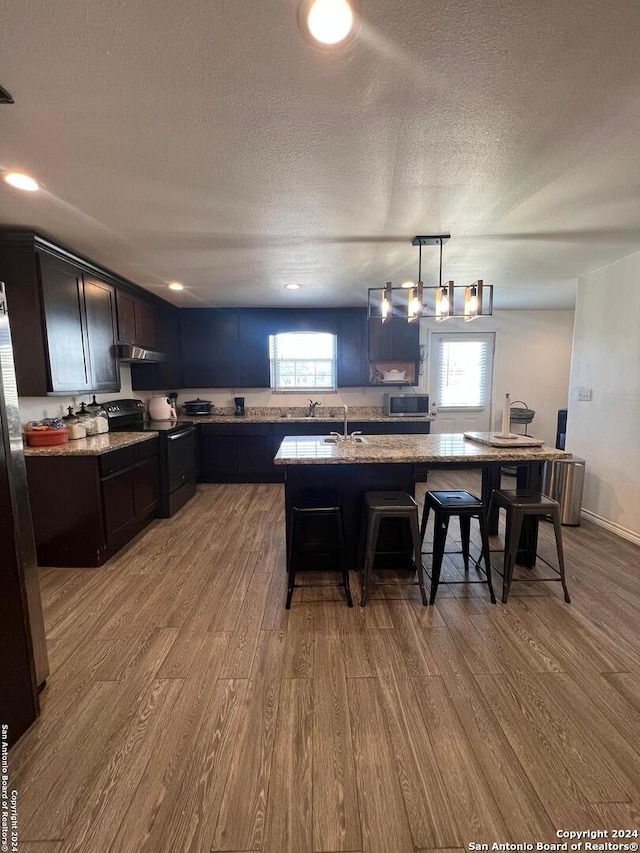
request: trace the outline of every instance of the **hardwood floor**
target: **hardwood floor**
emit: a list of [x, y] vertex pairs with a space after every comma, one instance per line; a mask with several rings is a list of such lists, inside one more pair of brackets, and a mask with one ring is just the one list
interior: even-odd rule
[[[285, 611], [284, 492], [279, 485], [199, 486], [196, 498], [173, 519], [156, 521], [126, 551], [99, 570], [43, 569], [42, 588], [52, 673], [42, 699], [42, 716], [9, 754], [10, 788], [17, 788], [21, 850], [45, 853], [146, 853], [265, 850], [271, 853], [406, 853], [468, 849], [470, 842], [557, 842], [556, 829], [634, 829], [640, 819], [640, 549], [592, 525], [563, 529], [571, 606], [563, 603], [560, 584], [532, 582], [545, 567], [520, 571], [507, 605], [490, 605], [485, 584], [440, 585], [435, 607], [422, 608], [416, 586], [377, 586], [368, 607], [348, 609], [338, 588], [296, 590], [291, 611]], [[431, 477], [429, 487], [480, 487], [474, 473]], [[446, 557], [442, 580], [464, 580], [459, 556]], [[553, 562], [551, 526], [542, 524], [541, 553]], [[354, 600], [360, 600], [358, 577], [352, 577]]]

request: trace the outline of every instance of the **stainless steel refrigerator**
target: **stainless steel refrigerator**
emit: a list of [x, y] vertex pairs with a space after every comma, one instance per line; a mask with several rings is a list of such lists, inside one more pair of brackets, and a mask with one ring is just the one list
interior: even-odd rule
[[[41, 689], [47, 678], [49, 671], [33, 531], [21, 429], [8, 307], [5, 296], [4, 283], [0, 282], [0, 555], [0, 597], [2, 601], [1, 625], [2, 629], [2, 668], [12, 690], [19, 691], [24, 668], [20, 662], [26, 660], [31, 674], [31, 681]], [[19, 704], [20, 697], [17, 693], [10, 698]], [[37, 693], [34, 699], [37, 713]]]

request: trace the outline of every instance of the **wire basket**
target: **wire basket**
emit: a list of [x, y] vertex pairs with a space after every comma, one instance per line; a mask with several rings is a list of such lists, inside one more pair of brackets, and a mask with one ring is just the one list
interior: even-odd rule
[[[535, 410], [530, 409], [524, 401], [516, 400], [511, 404], [510, 417], [510, 423], [515, 424], [530, 424], [535, 416]], [[516, 404], [521, 404], [520, 406], [516, 406]]]

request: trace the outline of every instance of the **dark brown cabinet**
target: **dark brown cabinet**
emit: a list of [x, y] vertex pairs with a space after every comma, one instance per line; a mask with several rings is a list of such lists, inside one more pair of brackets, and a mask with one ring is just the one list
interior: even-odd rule
[[356, 308], [336, 309], [284, 309], [252, 308], [220, 309], [206, 308], [202, 309], [181, 309], [179, 315], [182, 368], [182, 388], [270, 388], [269, 337], [284, 332], [307, 331], [329, 332], [337, 335], [337, 383], [339, 387], [356, 387], [368, 384], [367, 331], [367, 309]]
[[357, 387], [367, 385], [369, 381], [369, 376], [367, 352], [367, 308], [347, 308], [337, 310], [337, 387]]
[[[284, 468], [273, 464], [273, 459], [284, 436], [302, 436], [327, 435], [332, 431], [342, 432], [343, 424], [337, 417], [335, 421], [324, 421], [292, 422], [285, 419], [270, 423], [244, 423], [230, 419], [228, 423], [199, 424], [199, 468], [198, 477], [201, 482], [243, 483], [280, 482], [284, 481]], [[358, 421], [348, 422], [349, 432], [360, 431], [365, 434], [428, 434], [430, 430], [430, 421], [399, 422], [395, 420], [382, 422]]]
[[236, 388], [239, 384], [239, 363], [240, 357], [238, 320], [232, 312], [224, 309], [183, 309], [179, 312], [182, 365], [182, 388]]
[[[149, 440], [99, 456], [27, 456], [26, 461], [38, 564], [42, 566], [100, 566], [147, 525], [154, 516], [159, 496], [159, 468], [157, 440]], [[54, 500], [51, 495], [51, 483], [56, 485]]]
[[60, 393], [91, 390], [97, 392], [116, 391], [120, 389], [119, 369], [115, 351], [116, 323], [115, 287], [85, 274], [78, 268], [60, 259], [41, 253], [39, 259], [45, 336], [49, 371], [48, 391]]
[[70, 392], [91, 390], [91, 369], [84, 301], [82, 272], [75, 267], [59, 259], [45, 255], [39, 255], [46, 347], [48, 355], [49, 373], [48, 392]]
[[116, 544], [116, 550], [132, 537], [129, 531], [135, 530], [139, 521], [151, 516], [157, 504], [159, 495], [158, 478], [158, 459], [155, 457], [136, 462], [123, 470], [101, 480], [101, 488], [106, 538], [107, 546]]
[[406, 318], [394, 317], [384, 323], [378, 318], [369, 318], [369, 361], [400, 361], [417, 362], [419, 358], [419, 323], [407, 323]]
[[119, 364], [116, 357], [115, 344], [117, 335], [116, 322], [116, 299], [114, 287], [97, 279], [84, 275], [84, 300], [86, 316], [86, 324], [91, 372], [90, 390], [97, 392], [116, 391], [120, 390]]
[[132, 390], [148, 391], [155, 390], [166, 391], [180, 389], [181, 383], [179, 325], [179, 309], [168, 304], [154, 306], [154, 316], [155, 338], [157, 350], [165, 356], [161, 362], [149, 363], [131, 363], [131, 369]]
[[156, 322], [154, 311], [154, 305], [118, 287], [117, 293], [118, 337], [119, 342], [133, 344], [151, 350], [155, 350], [157, 346]]
[[21, 396], [44, 396], [51, 393], [66, 394], [89, 391], [106, 392], [118, 391], [120, 387], [119, 368], [116, 352], [116, 305], [115, 288], [106, 272], [104, 280], [91, 266], [32, 232], [0, 232], [0, 277], [5, 283], [11, 321], [18, 391]]

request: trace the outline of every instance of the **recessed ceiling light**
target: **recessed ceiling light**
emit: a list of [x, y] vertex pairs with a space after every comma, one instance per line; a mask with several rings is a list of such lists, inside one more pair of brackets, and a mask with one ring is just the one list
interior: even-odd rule
[[297, 283], [289, 283], [284, 285], [285, 289], [294, 290], [300, 289], [301, 285]]
[[404, 282], [401, 285], [402, 288], [407, 289], [414, 288], [415, 284], [412, 280], [408, 280]]
[[312, 36], [320, 43], [326, 45], [335, 45], [347, 38], [354, 25], [354, 17], [352, 8], [347, 0], [314, 0], [307, 15], [307, 26]]
[[34, 192], [40, 189], [40, 184], [31, 177], [24, 173], [16, 171], [10, 171], [5, 174], [4, 177], [5, 182], [18, 189], [29, 192]]
[[184, 285], [179, 282], [175, 281], [169, 283], [168, 288], [175, 291], [180, 291], [184, 290]]

